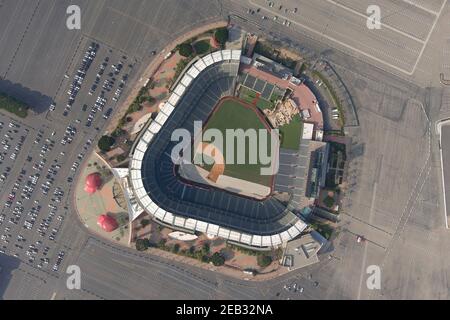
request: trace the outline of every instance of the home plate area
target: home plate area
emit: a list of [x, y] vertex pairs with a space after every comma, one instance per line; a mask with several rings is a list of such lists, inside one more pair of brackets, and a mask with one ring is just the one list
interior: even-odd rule
[[[184, 158], [179, 167], [179, 173], [181, 177], [194, 183], [197, 183], [222, 189], [230, 192], [257, 199], [263, 199], [270, 195], [272, 190], [271, 187], [234, 177], [230, 176], [224, 174], [226, 166], [224, 157], [218, 148], [217, 148], [212, 144], [202, 143], [196, 150], [194, 157], [194, 164]], [[203, 157], [203, 162], [199, 157]], [[196, 164], [195, 163], [202, 163], [202, 165]]]

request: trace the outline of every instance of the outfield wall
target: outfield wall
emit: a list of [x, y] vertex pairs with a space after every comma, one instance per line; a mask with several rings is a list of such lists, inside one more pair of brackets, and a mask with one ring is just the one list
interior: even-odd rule
[[265, 235], [243, 232], [224, 227], [220, 225], [196, 219], [184, 217], [179, 214], [175, 214], [166, 208], [163, 208], [157, 199], [151, 197], [144, 186], [142, 171], [144, 157], [152, 142], [156, 137], [176, 107], [178, 102], [188, 90], [189, 87], [200, 73], [208, 67], [214, 64], [230, 61], [234, 61], [234, 63], [239, 63], [241, 55], [241, 50], [223, 50], [211, 53], [200, 59], [187, 70], [153, 122], [146, 129], [133, 149], [129, 168], [130, 172], [129, 176], [130, 186], [136, 200], [145, 211], [155, 220], [174, 227], [205, 233], [213, 236], [217, 236], [238, 243], [258, 248], [264, 248], [277, 247], [284, 243], [297, 237], [308, 226], [299, 218], [290, 212], [289, 217], [294, 217], [293, 220], [287, 221], [283, 231]]

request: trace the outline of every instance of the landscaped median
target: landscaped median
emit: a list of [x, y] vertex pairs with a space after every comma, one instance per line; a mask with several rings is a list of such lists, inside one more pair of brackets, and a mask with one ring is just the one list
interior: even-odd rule
[[[88, 229], [111, 241], [127, 246], [129, 239], [129, 226], [127, 206], [122, 190], [118, 182], [109, 169], [94, 152], [88, 159], [85, 165], [79, 175], [75, 189], [74, 198], [75, 205], [81, 221]], [[96, 180], [88, 177], [96, 175]], [[92, 186], [92, 179], [97, 183]]]
[[167, 254], [173, 254], [173, 258], [181, 259], [185, 262], [196, 265], [206, 267], [208, 266], [221, 267], [220, 270], [236, 277], [248, 277], [244, 271], [251, 270], [253, 275], [267, 275], [271, 274], [275, 271], [279, 273], [288, 272], [286, 268], [280, 268], [279, 264], [283, 251], [281, 248], [265, 251], [260, 251], [249, 249], [231, 244], [224, 240], [219, 238], [208, 238], [205, 234], [192, 235], [195, 240], [185, 241], [178, 240], [171, 237], [174, 230], [158, 224], [146, 217], [147, 216], [142, 216], [133, 222], [133, 229], [138, 237], [135, 243], [136, 249], [141, 252], [150, 250], [150, 253]]
[[24, 118], [28, 115], [28, 111], [29, 107], [24, 103], [21, 102], [14, 98], [7, 95], [3, 94], [0, 93], [0, 109], [3, 109], [18, 116], [19, 117]]

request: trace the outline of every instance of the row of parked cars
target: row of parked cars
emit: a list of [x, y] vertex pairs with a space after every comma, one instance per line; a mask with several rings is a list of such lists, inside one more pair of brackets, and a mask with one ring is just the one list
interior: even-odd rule
[[[55, 131], [46, 138], [43, 130], [39, 130], [37, 137], [37, 147], [33, 147], [23, 164], [24, 165], [15, 181], [11, 182], [12, 188], [7, 196], [0, 218], [0, 253], [8, 253], [18, 258], [22, 258], [38, 268], [43, 268], [48, 264], [51, 271], [52, 262], [61, 263], [60, 257], [50, 256], [51, 241], [55, 243], [57, 235], [61, 227], [64, 216], [58, 212], [59, 203], [61, 203], [65, 194], [62, 187], [51, 188], [56, 181], [58, 172], [62, 165], [60, 157], [49, 159], [49, 155], [55, 143], [54, 139]], [[46, 200], [44, 195], [31, 200], [34, 195], [37, 186], [42, 186], [43, 193], [52, 195], [48, 205], [43, 206], [41, 202]], [[33, 155], [38, 153], [42, 154], [33, 162]], [[12, 172], [13, 168], [5, 167], [5, 171]], [[67, 131], [71, 132], [73, 128], [69, 127]]]
[[[3, 139], [1, 142], [2, 147], [4, 151], [0, 153], [0, 168], [3, 163], [8, 157], [8, 153], [11, 152], [9, 156], [11, 160], [15, 161], [21, 149], [26, 138], [26, 134], [28, 133], [28, 129], [24, 129], [23, 133], [19, 137], [17, 142], [13, 147], [13, 142], [15, 139], [15, 135], [19, 133], [20, 125], [10, 121], [8, 131], [3, 135]], [[9, 172], [4, 171], [0, 176], [0, 182], [4, 182], [9, 174]], [[0, 121], [0, 130], [4, 129], [4, 123]]]
[[[63, 113], [64, 116], [67, 116], [70, 111], [78, 93], [80, 90], [87, 72], [93, 61], [96, 55], [99, 46], [96, 42], [92, 42], [85, 54], [81, 64], [75, 75], [73, 80], [69, 87], [67, 93], [69, 96], [68, 102]], [[54, 110], [54, 104], [49, 108]]]
[[69, 125], [66, 129], [63, 138], [62, 138], [60, 143], [63, 145], [69, 144], [73, 141], [73, 137], [74, 137], [77, 131], [77, 129], [73, 126]]
[[59, 267], [62, 262], [65, 255], [65, 252], [64, 251], [60, 251], [58, 254], [58, 257], [54, 265], [53, 266], [52, 270], [56, 272], [57, 270], [58, 272]]
[[99, 84], [108, 64], [109, 58], [110, 57], [105, 57], [103, 62], [102, 63], [94, 81], [94, 84], [92, 85], [88, 94], [91, 95], [95, 92]]
[[[111, 65], [112, 71], [108, 74], [109, 78], [104, 80], [102, 87], [103, 90], [101, 91], [89, 113], [86, 123], [86, 128], [91, 126], [97, 112], [101, 112], [104, 108], [107, 101], [105, 96], [105, 92], [111, 91], [116, 81], [116, 76], [119, 74], [123, 67], [124, 62], [120, 61], [117, 65]], [[89, 93], [91, 95], [94, 93], [100, 83], [101, 78], [105, 70], [109, 60], [109, 57], [105, 57], [105, 61], [100, 65], [100, 70], [97, 74], [94, 82]], [[115, 91], [114, 96], [112, 99], [113, 101], [117, 102], [121, 94], [124, 87], [125, 83], [128, 78], [128, 75], [124, 75], [120, 81], [118, 87]], [[106, 121], [112, 113], [113, 108], [109, 107], [103, 115], [103, 117]], [[86, 111], [87, 105], [83, 105], [83, 111]], [[123, 55], [122, 59], [126, 59], [127, 57]]]

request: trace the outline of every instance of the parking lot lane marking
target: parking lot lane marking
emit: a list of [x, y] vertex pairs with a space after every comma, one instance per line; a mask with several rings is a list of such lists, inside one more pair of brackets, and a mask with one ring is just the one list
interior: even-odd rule
[[[413, 40], [414, 40], [423, 44], [425, 42], [424, 41], [416, 37], [402, 31], [394, 27], [388, 25], [380, 21], [380, 25], [390, 30], [398, 33]], [[338, 3], [333, 0], [326, 0], [326, 1], [339, 7], [363, 18], [367, 20], [368, 16], [361, 13], [355, 10], [344, 5]]]
[[50, 299], [51, 300], [55, 300], [56, 295], [56, 293], [57, 295], [56, 290], [52, 295]]
[[[33, 46], [31, 50], [28, 51], [28, 56], [25, 63], [23, 63], [23, 67], [24, 67], [21, 73], [21, 79], [23, 75], [23, 74], [27, 72], [26, 69], [26, 67], [29, 63], [32, 58], [33, 60], [34, 54], [34, 52], [36, 48], [40, 43], [39, 41], [36, 41]], [[45, 25], [47, 25], [54, 10], [56, 5], [54, 4], [47, 12], [47, 14], [45, 18]], [[43, 27], [40, 31], [39, 35], [34, 34], [34, 37], [40, 39], [45, 30]]]
[[429, 41], [437, 22], [438, 21], [443, 10], [447, 2], [447, 0], [445, 0], [442, 5], [440, 9], [426, 38], [423, 46], [416, 61], [412, 70], [412, 73], [414, 73], [426, 47]]
[[[361, 294], [364, 276], [366, 275], [365, 268], [367, 256], [367, 248], [368, 244], [365, 240], [364, 245], [364, 252], [361, 267], [360, 284], [359, 282], [358, 294], [357, 299], [360, 300], [361, 298]], [[372, 199], [371, 205], [369, 213], [369, 223], [372, 224], [372, 218], [374, 210], [376, 196], [378, 183], [376, 181], [374, 184]], [[365, 235], [361, 235], [359, 236], [363, 236]]]
[[[322, 37], [332, 41], [363, 56], [367, 57], [373, 60], [389, 67], [400, 72], [410, 76], [414, 73], [415, 67], [410, 71], [386, 61], [371, 54], [356, 48], [346, 43], [336, 39], [321, 32], [299, 22], [290, 19], [291, 22], [296, 25], [313, 33], [317, 34]], [[255, 4], [252, 0], [248, 0], [251, 4], [267, 12], [274, 13], [266, 8], [256, 3]], [[421, 52], [423, 54], [423, 47]], [[417, 64], [418, 59], [415, 64]]]
[[166, 32], [159, 28], [146, 23], [140, 20], [117, 9], [110, 6], [109, 6], [106, 8], [122, 16], [146, 27], [152, 30], [158, 32], [156, 33], [164, 35], [166, 36], [170, 36], [171, 34], [167, 32]]
[[418, 8], [431, 14], [436, 15], [439, 13], [434, 11], [417, 4], [416, 4], [409, 0], [402, 0], [402, 1], [411, 5]]
[[442, 137], [442, 124], [440, 124], [438, 128], [439, 132], [440, 150], [441, 172], [442, 187], [444, 192], [443, 197], [444, 209], [444, 213], [445, 223], [446, 229], [449, 229], [448, 223], [447, 206], [445, 194], [446, 192], [445, 184], [444, 167], [443, 156]]
[[361, 295], [363, 283], [364, 277], [366, 273], [365, 271], [365, 267], [367, 255], [367, 242], [364, 242], [364, 250], [362, 263], [361, 268], [361, 272], [359, 286], [358, 291], [357, 300], [360, 300], [361, 299]]

